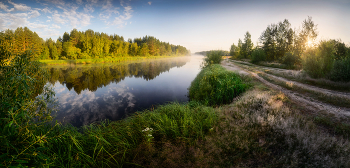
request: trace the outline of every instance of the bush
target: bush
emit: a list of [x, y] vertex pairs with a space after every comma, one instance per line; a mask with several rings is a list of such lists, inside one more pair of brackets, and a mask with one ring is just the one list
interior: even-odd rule
[[199, 101], [207, 105], [219, 105], [229, 103], [231, 103], [233, 99], [242, 93], [248, 88], [248, 84], [244, 83], [239, 75], [233, 72], [228, 71], [219, 65], [215, 64], [207, 67], [202, 70], [192, 82], [189, 91], [189, 99]]
[[284, 57], [282, 58], [281, 63], [286, 65], [288, 69], [289, 68], [294, 68], [295, 66], [299, 61], [299, 59], [295, 54], [288, 52], [289, 53], [285, 53]]
[[218, 50], [215, 50], [208, 52], [205, 59], [204, 66], [202, 67], [206, 67], [212, 64], [220, 64], [222, 60], [223, 52], [224, 51]]
[[265, 61], [266, 59], [266, 55], [263, 49], [257, 48], [258, 49], [254, 49], [251, 56], [251, 63], [259, 63], [261, 61]]
[[331, 80], [336, 81], [349, 82], [350, 80], [350, 56], [348, 56], [348, 57], [342, 60], [337, 60], [334, 62], [333, 69], [332, 69], [330, 74], [329, 77]]
[[312, 77], [315, 78], [319, 78], [324, 77], [328, 74], [329, 74], [332, 68], [333, 68], [334, 58], [335, 49], [334, 48], [334, 43], [331, 41], [321, 41], [318, 47], [314, 49], [310, 49], [303, 54], [302, 58], [303, 70]]

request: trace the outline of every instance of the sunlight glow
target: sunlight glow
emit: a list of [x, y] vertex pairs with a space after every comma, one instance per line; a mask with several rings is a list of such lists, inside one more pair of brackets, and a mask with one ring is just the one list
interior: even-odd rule
[[313, 45], [313, 41], [309, 40], [307, 43], [308, 48], [309, 47], [312, 47]]

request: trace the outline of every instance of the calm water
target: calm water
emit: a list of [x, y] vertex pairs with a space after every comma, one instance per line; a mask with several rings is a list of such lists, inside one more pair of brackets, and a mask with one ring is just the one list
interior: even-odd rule
[[75, 126], [80, 127], [80, 126], [107, 119], [112, 120], [119, 120], [128, 116], [137, 111], [150, 108], [158, 105], [173, 101], [184, 102], [188, 101], [187, 93], [187, 89], [200, 70], [200, 66], [203, 56], [192, 56], [183, 58], [167, 59], [129, 63], [67, 66], [49, 66], [47, 67], [51, 73], [50, 83], [54, 84], [54, 88], [59, 104], [59, 110], [57, 114], [56, 120], [63, 123], [70, 123]]

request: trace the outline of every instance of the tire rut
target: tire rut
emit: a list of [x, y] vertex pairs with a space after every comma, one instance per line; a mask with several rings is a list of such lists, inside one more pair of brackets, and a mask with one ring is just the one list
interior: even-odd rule
[[[321, 102], [312, 98], [295, 92], [284, 88], [278, 85], [269, 82], [257, 75], [257, 73], [251, 71], [236, 65], [234, 63], [230, 62], [226, 62], [222, 65], [227, 69], [232, 71], [236, 70], [237, 71], [244, 71], [247, 73], [240, 72], [240, 74], [251, 74], [252, 76], [271, 88], [275, 90], [281, 91], [283, 93], [288, 97], [296, 102], [301, 106], [315, 113], [324, 112], [334, 114], [335, 117], [340, 118], [349, 118], [350, 116], [350, 109], [345, 108], [343, 107], [339, 107]], [[333, 91], [325, 89], [318, 88], [313, 86], [312, 87], [305, 84], [303, 84], [293, 81], [288, 80], [281, 77], [278, 77], [273, 75], [267, 74], [268, 75], [279, 80], [282, 80], [286, 82], [292, 82], [301, 87], [309, 88], [310, 89], [314, 91], [318, 91], [319, 92], [320, 90], [324, 91], [324, 94], [330, 94], [338, 96], [341, 96], [345, 98], [350, 98], [350, 94], [340, 92], [336, 92], [332, 93]]]

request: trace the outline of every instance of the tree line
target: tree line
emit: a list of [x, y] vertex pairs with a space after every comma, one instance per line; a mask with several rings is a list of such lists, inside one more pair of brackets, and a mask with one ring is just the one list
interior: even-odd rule
[[170, 44], [159, 40], [152, 36], [147, 36], [140, 38], [129, 39], [126, 42], [123, 37], [115, 34], [113, 35], [109, 35], [104, 33], [94, 32], [93, 30], [89, 29], [85, 31], [78, 31], [77, 29], [73, 29], [70, 33], [66, 32], [56, 40], [56, 41], [50, 38], [45, 40], [39, 37], [37, 33], [32, 31], [26, 27], [19, 27], [15, 30], [8, 29], [4, 31], [0, 32], [0, 56], [2, 60], [12, 58], [16, 55], [20, 55], [29, 50], [33, 52], [32, 57], [37, 60], [55, 60], [78, 59], [110, 58], [133, 56], [177, 56], [190, 54], [189, 52], [184, 46]]
[[286, 65], [290, 68], [300, 67], [313, 77], [323, 77], [338, 81], [350, 81], [350, 47], [345, 45], [340, 39], [321, 40], [317, 43], [315, 42], [318, 35], [317, 26], [312, 20], [310, 16], [302, 22], [302, 28], [297, 30], [291, 28], [290, 22], [286, 19], [275, 24], [270, 24], [261, 34], [259, 38], [259, 43], [255, 46], [253, 45], [250, 34], [247, 30], [243, 41], [239, 38], [237, 45], [232, 44], [230, 50], [230, 55], [237, 59], [251, 59], [251, 63], [257, 63], [261, 61], [275, 62], [279, 62]]
[[318, 34], [317, 29], [317, 25], [313, 22], [311, 17], [309, 17], [303, 21], [301, 30], [293, 30], [289, 21], [286, 19], [275, 24], [271, 24], [264, 30], [259, 38], [260, 46], [258, 43], [255, 47], [251, 39], [251, 35], [248, 30], [245, 35], [244, 40], [239, 39], [237, 45], [233, 44], [231, 45], [230, 52], [231, 55], [237, 58], [251, 58], [254, 49], [262, 49], [266, 55], [266, 61], [272, 61], [279, 60], [284, 57], [286, 53], [291, 52], [297, 56], [300, 57], [303, 52], [309, 44], [308, 45], [308, 41], [314, 42]]

